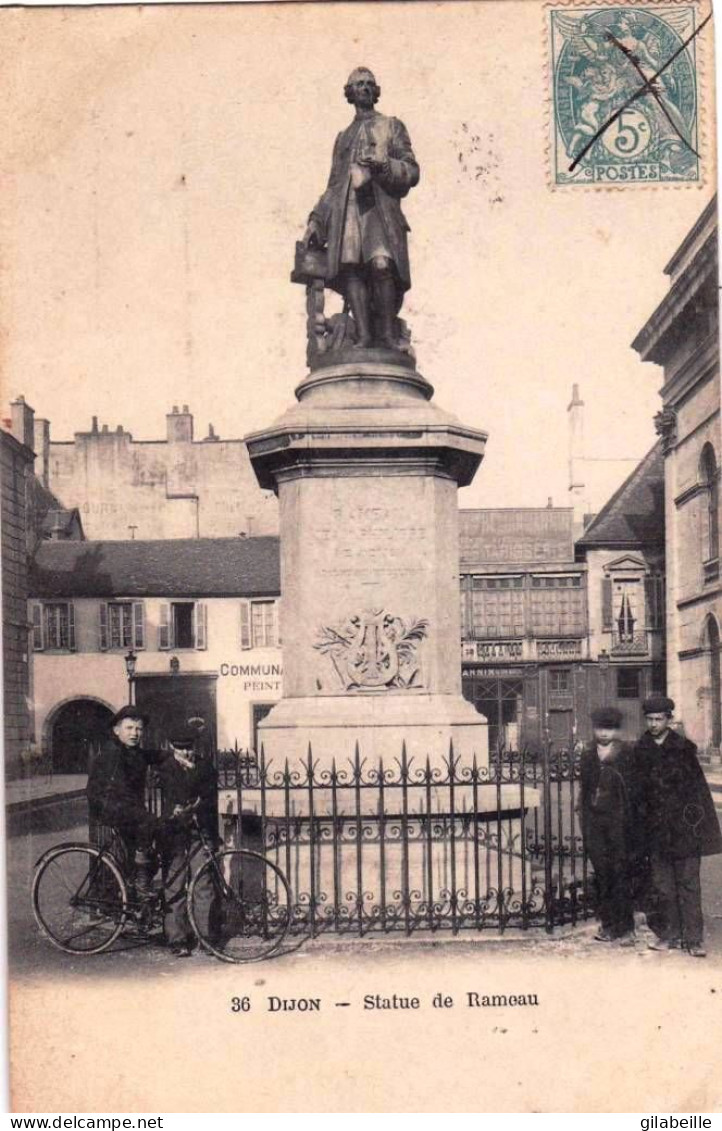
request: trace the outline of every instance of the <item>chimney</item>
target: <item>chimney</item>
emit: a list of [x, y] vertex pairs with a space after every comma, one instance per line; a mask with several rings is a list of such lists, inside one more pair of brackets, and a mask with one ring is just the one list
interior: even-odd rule
[[34, 410], [26, 404], [24, 396], [20, 395], [11, 405], [11, 433], [17, 441], [34, 451]]
[[34, 422], [34, 448], [36, 455], [36, 464], [35, 471], [43, 486], [49, 489], [49, 469], [50, 425], [48, 419], [36, 418]]
[[95, 414], [92, 418], [92, 422], [91, 429], [92, 433], [98, 433], [98, 418]]
[[172, 413], [166, 415], [167, 424], [167, 440], [169, 443], [180, 442], [189, 442], [193, 440], [193, 417], [188, 408], [188, 405], [183, 405], [183, 411], [179, 412], [178, 407], [174, 405]]
[[574, 524], [582, 526], [584, 510], [584, 493], [585, 489], [584, 476], [584, 403], [579, 394], [579, 386], [575, 383], [572, 388], [572, 398], [567, 408], [568, 416], [569, 456], [569, 489], [571, 501], [574, 511]]

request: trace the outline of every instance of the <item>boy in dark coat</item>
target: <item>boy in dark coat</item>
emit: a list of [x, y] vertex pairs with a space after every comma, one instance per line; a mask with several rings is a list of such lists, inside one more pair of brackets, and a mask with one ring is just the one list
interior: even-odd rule
[[633, 877], [638, 858], [639, 830], [639, 786], [634, 754], [629, 746], [619, 741], [619, 729], [622, 720], [621, 713], [614, 707], [603, 707], [592, 712], [593, 741], [584, 748], [581, 758], [581, 786], [580, 807], [585, 848], [593, 866], [597, 891], [600, 928], [595, 937], [599, 941], [609, 942], [618, 941], [623, 946], [635, 945], [633, 906]]
[[649, 853], [655, 915], [650, 924], [659, 938], [649, 946], [656, 951], [684, 947], [694, 957], [704, 957], [700, 875], [701, 856], [722, 853], [722, 837], [710, 790], [698, 761], [696, 745], [669, 728], [675, 705], [672, 699], [654, 695], [642, 704], [648, 728], [635, 747], [643, 769], [646, 799], [646, 840]]
[[128, 861], [129, 870], [134, 879], [137, 892], [142, 895], [149, 894], [153, 874], [152, 849], [155, 838], [163, 824], [149, 812], [145, 803], [146, 776], [148, 767], [158, 763], [164, 756], [161, 752], [142, 749], [143, 731], [148, 718], [133, 705], [127, 705], [119, 710], [111, 722], [112, 733], [91, 766], [86, 791], [91, 821], [118, 828]]

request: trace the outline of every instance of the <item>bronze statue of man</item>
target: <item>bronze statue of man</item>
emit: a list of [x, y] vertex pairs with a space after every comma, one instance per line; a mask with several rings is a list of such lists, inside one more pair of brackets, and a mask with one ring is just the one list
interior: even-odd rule
[[335, 143], [328, 186], [311, 213], [303, 243], [309, 249], [326, 247], [327, 261], [325, 284], [345, 296], [356, 326], [356, 347], [365, 348], [374, 345], [397, 348], [396, 319], [406, 290], [411, 286], [406, 232], [409, 228], [399, 202], [419, 180], [419, 170], [406, 129], [399, 119], [385, 116], [374, 110], [381, 91], [370, 69], [358, 68], [352, 72], [344, 89], [347, 100], [355, 107], [355, 118], [338, 136]]

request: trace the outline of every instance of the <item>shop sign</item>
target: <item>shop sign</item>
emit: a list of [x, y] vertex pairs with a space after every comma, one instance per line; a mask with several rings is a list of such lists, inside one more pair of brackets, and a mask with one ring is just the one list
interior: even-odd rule
[[489, 641], [487, 642], [477, 642], [476, 648], [477, 652], [476, 658], [483, 661], [500, 660], [522, 660], [522, 641]]
[[575, 658], [580, 658], [582, 654], [582, 644], [581, 640], [550, 640], [546, 641], [540, 640], [537, 644], [537, 654], [539, 658], [562, 658], [566, 659]]

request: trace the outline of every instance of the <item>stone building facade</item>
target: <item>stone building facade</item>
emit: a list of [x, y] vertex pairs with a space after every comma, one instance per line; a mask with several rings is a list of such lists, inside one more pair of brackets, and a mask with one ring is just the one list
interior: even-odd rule
[[31, 492], [34, 460], [32, 418], [23, 402], [13, 405], [11, 431], [0, 430], [2, 553], [4, 711], [4, 742], [6, 773], [10, 778], [19, 775], [23, 755], [30, 740], [31, 724], [29, 707], [28, 620], [27, 606], [28, 590], [28, 552], [32, 525]]
[[722, 433], [720, 414], [717, 199], [710, 203], [664, 269], [670, 280], [669, 291], [632, 343], [642, 359], [663, 366], [662, 408], [656, 419], [664, 457], [667, 594], [666, 617], [668, 691], [677, 704], [678, 717], [688, 735], [713, 757], [718, 758], [722, 741], [720, 639], [722, 620], [722, 584], [720, 560]]
[[593, 519], [576, 543], [576, 557], [586, 565], [589, 660], [593, 661], [586, 680], [590, 701], [616, 707], [622, 712], [624, 735], [634, 737], [644, 728], [642, 703], [652, 691], [665, 691], [665, 616], [664, 469], [662, 449], [657, 443]]
[[[34, 682], [35, 731], [56, 772], [85, 773], [89, 754], [106, 736], [111, 716], [131, 695], [151, 717], [150, 744], [163, 743], [171, 729], [192, 719], [202, 722], [202, 738], [209, 748], [255, 747], [257, 725], [281, 694], [282, 666], [280, 646], [278, 538], [128, 541], [44, 542], [36, 553], [29, 582]], [[131, 687], [124, 659], [131, 649], [138, 659]]]
[[35, 748], [32, 705], [32, 666], [29, 661], [29, 630], [28, 611], [29, 571], [31, 558], [40, 540], [78, 539], [84, 537], [77, 509], [65, 510], [47, 487], [47, 467], [42, 462], [36, 467], [36, 451], [47, 428], [47, 421], [36, 418], [33, 408], [20, 396], [12, 405], [10, 418], [4, 420], [0, 432], [1, 553], [2, 557], [4, 730], [5, 772], [8, 778], [16, 777], [30, 764]]
[[185, 404], [180, 412], [176, 405], [166, 418], [166, 436], [164, 440], [138, 441], [119, 424], [113, 431], [93, 418], [91, 430], [76, 432], [73, 441], [53, 441], [47, 432], [45, 457], [48, 463], [50, 488], [67, 507], [78, 507], [87, 537], [92, 540], [215, 537], [274, 534], [278, 531], [277, 502], [272, 492], [259, 489], [252, 471], [244, 442], [239, 439], [220, 440], [211, 425], [205, 439], [194, 439], [194, 418]]

